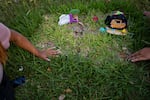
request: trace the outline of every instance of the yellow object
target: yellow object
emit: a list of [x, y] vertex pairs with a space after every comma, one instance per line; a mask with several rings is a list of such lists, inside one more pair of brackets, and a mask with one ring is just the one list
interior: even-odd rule
[[106, 28], [106, 32], [111, 34], [120, 35], [126, 35], [127, 34], [127, 30], [126, 29], [120, 30], [114, 29], [107, 27]]
[[124, 29], [123, 28], [122, 33], [126, 34], [124, 33], [127, 33], [127, 31], [128, 30]]

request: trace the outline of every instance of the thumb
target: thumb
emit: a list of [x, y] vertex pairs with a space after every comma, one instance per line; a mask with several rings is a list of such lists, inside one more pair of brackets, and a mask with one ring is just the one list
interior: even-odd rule
[[45, 58], [43, 59], [47, 61], [50, 62], [50, 59], [48, 58]]

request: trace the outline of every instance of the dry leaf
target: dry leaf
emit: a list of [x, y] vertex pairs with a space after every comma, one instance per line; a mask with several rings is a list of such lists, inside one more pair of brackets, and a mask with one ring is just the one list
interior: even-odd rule
[[51, 72], [52, 70], [49, 66], [47, 69], [48, 72]]
[[73, 91], [69, 88], [63, 91], [66, 93], [71, 93]]
[[106, 0], [106, 2], [110, 2], [112, 0]]

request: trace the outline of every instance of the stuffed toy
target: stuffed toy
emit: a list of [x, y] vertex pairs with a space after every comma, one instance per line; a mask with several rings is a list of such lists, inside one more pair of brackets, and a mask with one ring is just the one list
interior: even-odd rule
[[[123, 12], [118, 11], [112, 14], [113, 15], [108, 15], [105, 20], [105, 24], [108, 26], [105, 28], [106, 32], [107, 32], [111, 34], [120, 35], [126, 35], [127, 33], [127, 28], [126, 30], [127, 26], [127, 20], [124, 14], [123, 13]], [[102, 31], [102, 28], [99, 30]]]
[[105, 24], [110, 28], [117, 29], [121, 30], [127, 28], [127, 20], [123, 13], [119, 11], [117, 11], [117, 12], [110, 16], [110, 15], [107, 16], [105, 20]]
[[59, 22], [58, 23], [60, 26], [63, 25], [71, 23], [78, 23], [79, 22], [78, 17], [79, 12], [80, 14], [80, 10], [76, 9], [72, 9], [69, 14], [62, 14], [59, 18]]

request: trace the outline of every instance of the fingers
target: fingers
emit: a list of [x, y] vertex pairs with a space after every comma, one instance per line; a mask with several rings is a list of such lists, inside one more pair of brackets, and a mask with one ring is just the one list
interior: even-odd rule
[[48, 59], [49, 56], [54, 57], [55, 57], [60, 54], [61, 54], [61, 52], [58, 48], [58, 50], [53, 50], [56, 48], [48, 48], [47, 50], [39, 51], [38, 57], [39, 57], [47, 61], [50, 61], [49, 57]]
[[49, 56], [57, 55], [61, 54], [61, 52], [58, 48], [58, 50], [54, 50], [54, 48], [50, 48], [46, 50], [46, 54]]
[[139, 56], [134, 56], [129, 59], [133, 62], [135, 62], [145, 60], [147, 59], [141, 55], [137, 55]]
[[132, 61], [133, 62], [140, 61], [138, 59], [142, 57], [141, 53], [139, 52], [141, 51], [138, 51], [134, 53], [129, 56], [128, 59]]
[[141, 55], [141, 51], [142, 50], [138, 51], [130, 55], [129, 58], [134, 57], [140, 55]]
[[145, 60], [147, 59], [141, 54], [141, 50], [139, 51], [138, 51], [133, 54], [129, 56], [129, 60], [131, 60], [131, 62], [135, 62]]
[[49, 58], [45, 58], [46, 61], [50, 62], [50, 59]]
[[51, 60], [47, 57], [40, 57], [44, 60], [50, 62]]
[[143, 14], [149, 18], [150, 18], [150, 11], [144, 11]]

